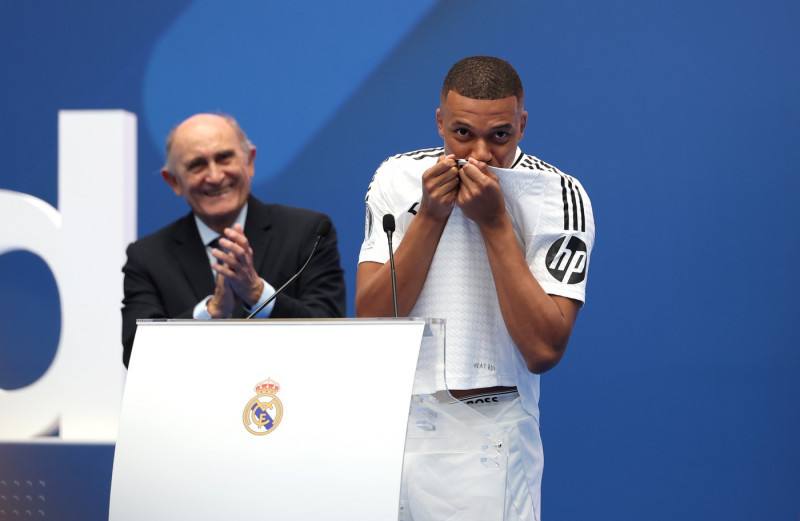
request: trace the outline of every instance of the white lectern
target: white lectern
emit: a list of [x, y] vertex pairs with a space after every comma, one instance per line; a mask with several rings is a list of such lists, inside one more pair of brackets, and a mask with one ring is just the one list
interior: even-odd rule
[[329, 320], [207, 321], [180, 320], [140, 321], [123, 398], [110, 495], [110, 521], [199, 519], [205, 520], [265, 518], [283, 520], [304, 520], [393, 521], [397, 519], [404, 445], [416, 365], [421, 342], [444, 342], [443, 321], [414, 319], [333, 319]]

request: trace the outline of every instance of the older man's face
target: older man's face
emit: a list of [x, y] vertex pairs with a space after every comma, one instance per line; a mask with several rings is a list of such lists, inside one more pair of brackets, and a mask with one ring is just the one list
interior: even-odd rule
[[175, 131], [169, 168], [162, 170], [162, 175], [178, 196], [184, 196], [195, 214], [209, 227], [220, 233], [226, 227], [231, 226], [248, 198], [254, 170], [255, 148], [249, 154], [244, 151], [234, 129], [224, 118], [215, 115], [203, 114], [186, 119]]

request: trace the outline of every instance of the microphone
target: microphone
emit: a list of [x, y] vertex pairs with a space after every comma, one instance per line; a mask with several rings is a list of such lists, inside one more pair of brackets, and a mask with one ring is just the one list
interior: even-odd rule
[[309, 263], [315, 252], [319, 244], [328, 234], [332, 225], [331, 221], [325, 217], [319, 224], [316, 231], [316, 239], [310, 254], [302, 266], [290, 279], [277, 290], [263, 303], [245, 318], [247, 319], [251, 319], [264, 309], [272, 301], [292, 282], [301, 274]]
[[395, 221], [392, 214], [385, 214], [383, 217], [383, 228], [387, 235], [388, 241], [390, 259], [391, 273], [392, 290], [394, 310], [394, 317], [398, 318], [398, 312], [397, 295], [396, 282], [395, 263], [393, 254], [392, 239], [392, 234], [395, 230]]

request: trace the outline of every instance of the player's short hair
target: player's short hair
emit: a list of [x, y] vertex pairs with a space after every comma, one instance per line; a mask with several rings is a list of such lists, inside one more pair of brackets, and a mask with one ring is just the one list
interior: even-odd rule
[[[217, 113], [216, 115], [222, 118], [231, 126], [235, 133], [240, 144], [242, 152], [248, 157], [253, 146], [246, 134], [233, 116], [223, 113]], [[172, 159], [172, 149], [176, 131], [180, 124], [172, 128], [168, 135], [166, 142], [165, 157], [166, 155], [165, 166], [166, 170], [174, 174]]]
[[512, 96], [516, 97], [519, 105], [524, 104], [524, 92], [522, 83], [516, 70], [506, 61], [499, 58], [488, 56], [471, 56], [460, 60], [453, 65], [447, 74], [444, 81], [441, 96], [443, 102], [450, 90], [454, 91], [459, 95], [478, 100], [496, 100]]

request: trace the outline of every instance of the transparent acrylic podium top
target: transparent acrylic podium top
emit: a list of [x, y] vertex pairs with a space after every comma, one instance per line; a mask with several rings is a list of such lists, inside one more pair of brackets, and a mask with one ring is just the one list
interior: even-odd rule
[[448, 389], [446, 378], [446, 320], [439, 318], [424, 318], [412, 317], [410, 318], [338, 318], [316, 319], [223, 319], [209, 320], [179, 319], [137, 319], [137, 325], [180, 327], [182, 325], [196, 327], [219, 327], [226, 324], [240, 326], [245, 324], [256, 327], [283, 325], [295, 325], [312, 328], [315, 324], [329, 326], [337, 324], [345, 325], [362, 324], [378, 324], [390, 322], [425, 322], [422, 344], [421, 343], [413, 389], [413, 394], [417, 395], [437, 393]]

